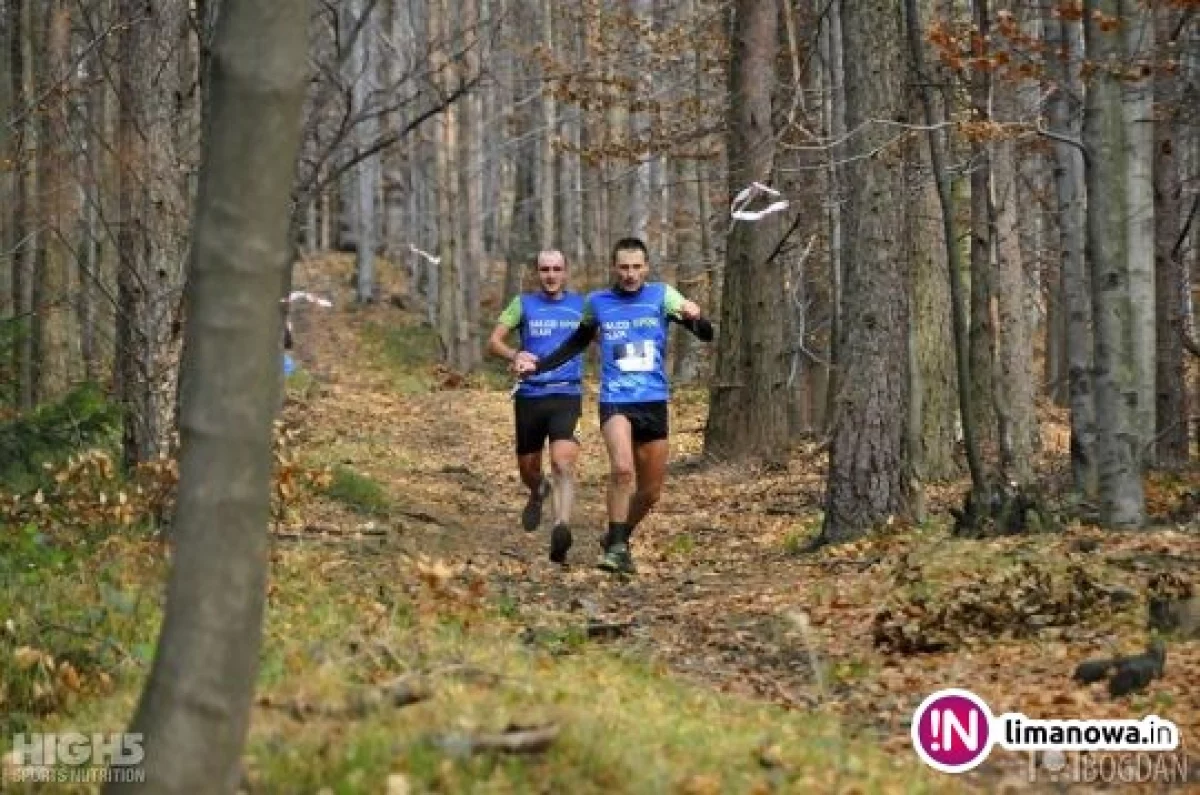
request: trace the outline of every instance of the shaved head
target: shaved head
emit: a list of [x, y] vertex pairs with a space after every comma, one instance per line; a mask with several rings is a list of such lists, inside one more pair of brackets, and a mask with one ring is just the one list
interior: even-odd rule
[[536, 272], [539, 283], [543, 291], [550, 296], [562, 295], [567, 277], [567, 268], [564, 255], [558, 250], [548, 249], [540, 252], [537, 257]]

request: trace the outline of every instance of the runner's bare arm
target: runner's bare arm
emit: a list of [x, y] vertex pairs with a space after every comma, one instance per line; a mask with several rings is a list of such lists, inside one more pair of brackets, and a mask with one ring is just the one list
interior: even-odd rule
[[499, 317], [487, 343], [487, 349], [489, 353], [514, 363], [520, 349], [511, 347], [504, 342], [508, 334], [520, 324], [522, 311], [520, 296], [515, 296], [505, 308]]
[[498, 323], [494, 328], [487, 342], [487, 349], [489, 353], [512, 362], [518, 353], [518, 349], [513, 348], [505, 343], [505, 339], [511, 329], [502, 323]]

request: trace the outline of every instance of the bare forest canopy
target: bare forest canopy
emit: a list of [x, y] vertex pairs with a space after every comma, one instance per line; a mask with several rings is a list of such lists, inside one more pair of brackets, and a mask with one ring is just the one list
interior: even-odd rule
[[[972, 484], [960, 521], [971, 529], [1039, 482], [1046, 411], [1066, 409], [1070, 430], [1069, 484], [1111, 525], [1141, 525], [1147, 519], [1139, 479], [1146, 467], [1187, 465], [1193, 444], [1194, 279], [1198, 239], [1200, 24], [1195, 1], [1175, 0], [1147, 7], [1105, 2], [796, 1], [751, 5], [708, 0], [609, 2], [323, 0], [309, 4], [309, 79], [290, 212], [294, 260], [332, 251], [354, 252], [356, 301], [396, 303], [435, 329], [445, 365], [466, 374], [482, 366], [481, 339], [502, 300], [529, 284], [524, 271], [540, 248], [563, 250], [578, 288], [604, 283], [611, 241], [630, 234], [647, 240], [655, 273], [703, 304], [722, 330], [712, 354], [681, 338], [671, 353], [674, 378], [710, 390], [705, 449], [714, 457], [777, 458], [796, 437], [824, 439], [830, 453], [827, 541], [851, 536], [894, 515], [920, 515], [924, 484], [968, 473]], [[122, 456], [127, 466], [173, 454], [187, 270], [219, 1], [0, 0], [0, 409], [9, 419], [65, 398], [84, 382], [99, 384], [122, 411]], [[738, 218], [729, 211], [736, 195], [758, 183], [779, 193], [757, 192]], [[758, 215], [776, 199], [783, 211]]]

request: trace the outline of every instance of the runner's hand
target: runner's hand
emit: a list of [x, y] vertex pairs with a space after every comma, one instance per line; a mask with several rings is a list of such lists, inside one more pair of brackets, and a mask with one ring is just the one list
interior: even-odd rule
[[533, 373], [536, 368], [537, 361], [537, 357], [526, 351], [520, 351], [514, 359], [512, 363], [512, 370], [519, 376], [525, 376]]
[[702, 312], [700, 307], [694, 302], [686, 299], [680, 309], [680, 314], [684, 320], [692, 320], [701, 316]]

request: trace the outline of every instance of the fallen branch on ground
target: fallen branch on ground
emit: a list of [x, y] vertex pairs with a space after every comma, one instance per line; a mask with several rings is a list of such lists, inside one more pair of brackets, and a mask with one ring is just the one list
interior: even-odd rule
[[555, 723], [540, 727], [523, 727], [511, 725], [502, 732], [471, 735], [458, 734], [435, 738], [434, 744], [455, 755], [467, 755], [478, 753], [494, 752], [513, 754], [529, 754], [546, 752], [559, 734], [559, 728]]

